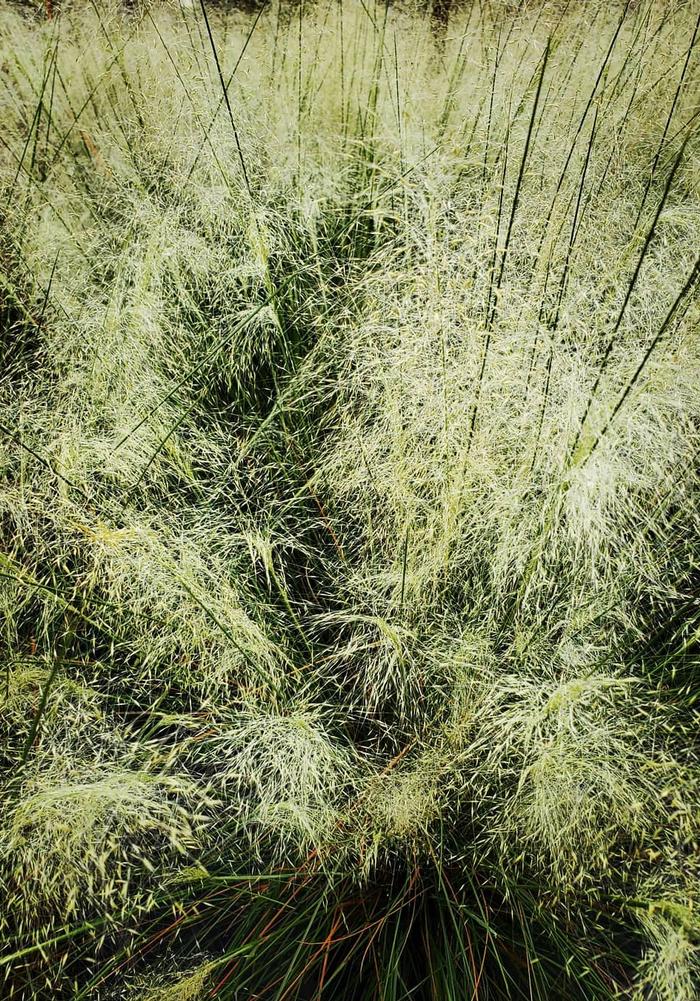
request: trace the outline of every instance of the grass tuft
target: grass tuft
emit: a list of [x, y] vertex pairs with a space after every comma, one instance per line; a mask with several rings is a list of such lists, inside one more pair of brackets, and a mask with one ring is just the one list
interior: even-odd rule
[[700, 403], [700, 117], [700, 21], [694, 5], [660, 0], [397, 3], [68, 2], [35, 5], [0, 0], [0, 963], [3, 997], [17, 1001], [137, 998], [149, 1001], [485, 999], [691, 1001], [700, 988], [697, 711]]

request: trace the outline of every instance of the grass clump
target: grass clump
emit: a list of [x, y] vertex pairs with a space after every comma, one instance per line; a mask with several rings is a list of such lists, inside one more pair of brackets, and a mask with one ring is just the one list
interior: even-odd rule
[[100, 772], [61, 775], [43, 774], [23, 785], [20, 802], [10, 808], [2, 849], [3, 860], [8, 871], [7, 882], [16, 887], [14, 898], [29, 930], [34, 929], [38, 914], [54, 911], [71, 920], [99, 908], [103, 915], [128, 904], [131, 910], [145, 888], [132, 886], [140, 878], [146, 886], [156, 865], [150, 856], [156, 856], [160, 869], [166, 848], [182, 854], [193, 841], [190, 822], [184, 809], [175, 803], [165, 778], [114, 768]]
[[691, 999], [698, 989], [698, 791], [697, 724], [700, 318], [699, 18], [685, 3], [458, 3], [434, 11], [418, 4], [269, 3], [264, 5], [64, 3], [39, 9], [0, 2], [0, 554], [1, 675], [0, 959], [8, 998], [279, 999]]

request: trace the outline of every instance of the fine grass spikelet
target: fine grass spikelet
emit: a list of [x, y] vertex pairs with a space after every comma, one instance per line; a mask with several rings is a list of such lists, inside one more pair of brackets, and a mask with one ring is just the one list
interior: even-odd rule
[[358, 761], [341, 740], [329, 730], [330, 720], [321, 708], [301, 703], [272, 711], [251, 705], [224, 725], [210, 747], [218, 769], [216, 780], [237, 805], [237, 821], [246, 827], [255, 845], [272, 842], [277, 853], [293, 858], [303, 851], [328, 849], [332, 843], [333, 828], [342, 820], [341, 805], [358, 778]]
[[635, 998], [649, 998], [655, 1001], [689, 1001], [696, 997], [700, 984], [700, 946], [698, 940], [698, 925], [696, 921], [691, 924], [676, 919], [663, 911], [650, 909], [649, 913], [640, 918], [645, 931], [647, 946], [639, 967]]

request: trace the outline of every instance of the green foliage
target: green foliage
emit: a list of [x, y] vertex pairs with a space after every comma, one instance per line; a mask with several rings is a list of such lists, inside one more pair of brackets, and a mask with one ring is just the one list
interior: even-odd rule
[[211, 4], [62, 2], [36, 16], [0, 0], [0, 771], [0, 956], [7, 998], [274, 999], [693, 999], [700, 975], [697, 695], [700, 479], [700, 266], [699, 19], [691, 4], [675, 3], [455, 3], [447, 24], [421, 4], [272, 2], [252, 11]]

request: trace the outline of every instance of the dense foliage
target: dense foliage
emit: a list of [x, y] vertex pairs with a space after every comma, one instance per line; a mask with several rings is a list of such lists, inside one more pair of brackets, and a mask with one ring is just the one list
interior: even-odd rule
[[205, 999], [644, 999], [693, 1001], [700, 965], [697, 697], [700, 476], [700, 13], [696, 2], [468, 2], [438, 20], [419, 6], [325, 0], [246, 11], [201, 3], [62, 2], [32, 13], [0, 0], [0, 817], [0, 959], [4, 998], [190, 1000]]

